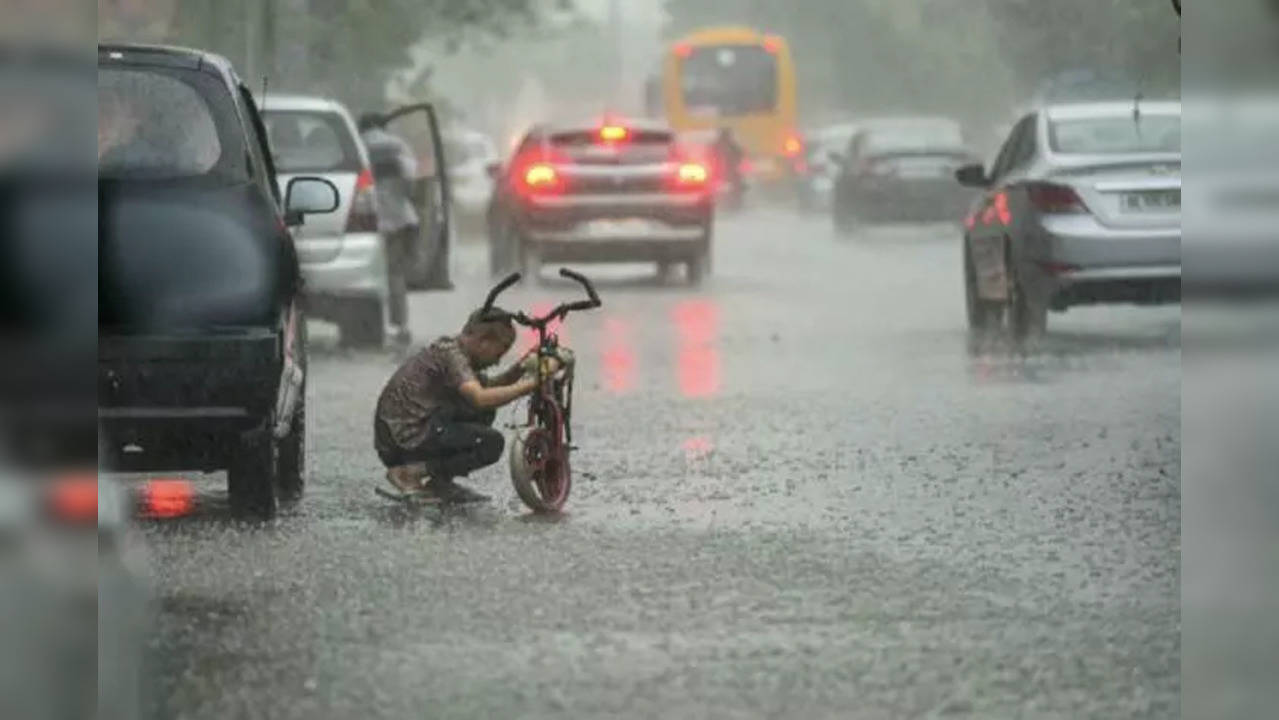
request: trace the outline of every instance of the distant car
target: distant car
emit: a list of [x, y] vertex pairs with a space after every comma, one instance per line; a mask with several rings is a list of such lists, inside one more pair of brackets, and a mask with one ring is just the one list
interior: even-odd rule
[[851, 122], [824, 127], [807, 135], [806, 160], [807, 171], [801, 179], [798, 190], [798, 198], [801, 210], [812, 211], [828, 210], [840, 166], [832, 157], [842, 153], [849, 147], [849, 142], [857, 129], [857, 125]]
[[459, 225], [467, 229], [482, 228], [487, 206], [492, 193], [493, 181], [489, 168], [501, 160], [496, 145], [486, 134], [471, 130], [455, 130], [445, 136], [444, 140], [454, 208]]
[[1046, 327], [1047, 311], [1094, 303], [1179, 303], [1181, 287], [1181, 108], [1179, 102], [1108, 102], [1052, 106], [1027, 113], [1015, 126], [989, 171], [974, 163], [955, 173], [961, 183], [984, 190], [965, 220], [963, 265], [969, 325], [975, 332], [1002, 325], [1018, 338]]
[[300, 495], [304, 476], [306, 345], [299, 264], [290, 228], [337, 208], [340, 198], [331, 180], [295, 175], [280, 194], [264, 125], [250, 92], [224, 58], [196, 50], [108, 44], [98, 50], [99, 143], [98, 206], [98, 411], [102, 469], [113, 471], [227, 471], [230, 500], [235, 510], [261, 517], [273, 516], [280, 500]]
[[971, 199], [971, 193], [954, 185], [954, 170], [974, 160], [974, 152], [968, 147], [959, 124], [946, 118], [918, 118], [870, 119], [861, 123], [850, 139], [846, 152], [831, 157], [840, 164], [831, 197], [831, 215], [836, 228], [842, 232], [851, 231], [858, 223], [947, 221], [961, 217]]
[[534, 127], [523, 139], [510, 160], [499, 169], [489, 212], [490, 266], [495, 275], [519, 268], [535, 276], [542, 263], [656, 262], [660, 273], [677, 264], [686, 265], [689, 282], [698, 283], [710, 269], [713, 209], [711, 171], [701, 158], [684, 154], [669, 127], [656, 123], [609, 122]]
[[379, 232], [373, 175], [370, 161], [350, 112], [336, 100], [320, 97], [268, 94], [264, 100], [263, 115], [281, 187], [297, 174], [317, 175], [326, 178], [338, 188], [342, 201], [336, 213], [310, 218], [294, 231], [304, 279], [309, 315], [338, 324], [343, 345], [381, 347], [385, 338], [388, 290], [388, 273], [384, 239]]

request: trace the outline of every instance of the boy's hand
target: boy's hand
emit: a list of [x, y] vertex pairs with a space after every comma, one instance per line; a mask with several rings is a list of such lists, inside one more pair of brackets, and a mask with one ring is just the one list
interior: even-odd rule
[[[538, 357], [535, 355], [530, 355], [521, 361], [520, 365], [526, 377], [538, 377]], [[563, 367], [563, 363], [556, 358], [550, 357], [542, 358], [542, 375], [552, 375]]]

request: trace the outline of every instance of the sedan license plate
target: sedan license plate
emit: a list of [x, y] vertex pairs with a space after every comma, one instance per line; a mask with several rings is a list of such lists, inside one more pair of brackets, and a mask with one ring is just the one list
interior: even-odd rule
[[1121, 197], [1121, 207], [1123, 211], [1139, 213], [1150, 212], [1171, 212], [1179, 210], [1181, 205], [1181, 190], [1164, 190], [1160, 191], [1151, 191], [1127, 193]]
[[600, 239], [621, 238], [643, 236], [649, 233], [652, 227], [651, 221], [641, 219], [610, 219], [590, 221], [586, 226], [586, 231], [591, 238]]

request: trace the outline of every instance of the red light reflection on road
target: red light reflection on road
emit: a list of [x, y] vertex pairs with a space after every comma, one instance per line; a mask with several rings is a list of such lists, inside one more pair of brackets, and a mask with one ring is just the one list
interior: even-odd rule
[[719, 315], [717, 306], [709, 300], [694, 300], [681, 303], [674, 308], [673, 316], [679, 336], [678, 367], [678, 378], [680, 390], [684, 396], [694, 398], [714, 396], [720, 389], [720, 357], [716, 344]]
[[609, 392], [616, 394], [627, 394], [635, 388], [635, 352], [629, 338], [630, 328], [625, 322], [617, 318], [609, 317], [604, 320], [604, 341], [602, 353], [602, 361], [604, 385]]
[[682, 445], [687, 460], [696, 460], [704, 458], [712, 452], [714, 448], [713, 442], [708, 437], [702, 436], [696, 436], [685, 439]]

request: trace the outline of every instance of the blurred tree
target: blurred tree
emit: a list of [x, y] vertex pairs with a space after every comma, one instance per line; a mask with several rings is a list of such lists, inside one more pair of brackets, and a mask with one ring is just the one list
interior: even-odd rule
[[1148, 96], [1177, 94], [1180, 84], [1180, 60], [1178, 55], [1179, 19], [1165, 0], [1072, 0], [1068, 2], [1043, 2], [1039, 0], [984, 0], [998, 31], [999, 42], [1015, 65], [1022, 90], [1030, 92], [1040, 89], [1045, 81], [1063, 72], [1079, 69], [1093, 70], [1103, 75], [1123, 77]]
[[709, 25], [746, 24], [789, 37], [797, 67], [802, 116], [821, 122], [834, 115], [897, 112], [946, 112], [981, 130], [1030, 98], [1046, 79], [1068, 70], [1089, 69], [1102, 75], [1125, 77], [1148, 96], [1175, 93], [1179, 87], [1178, 19], [1165, 0], [884, 0], [805, 0], [789, 3], [762, 2], [758, 0], [666, 0], [669, 38]]
[[450, 39], [450, 49], [456, 49], [466, 38], [476, 36], [504, 36], [535, 27], [543, 13], [571, 5], [571, 0], [178, 0], [168, 41], [206, 48], [227, 55], [256, 89], [261, 75], [269, 76], [271, 89], [321, 93], [342, 99], [355, 111], [384, 105], [388, 77], [412, 64], [411, 49], [421, 41], [439, 38]]
[[1009, 72], [999, 59], [990, 23], [979, 7], [947, 1], [923, 0], [908, 3], [895, 0], [809, 0], [791, 4], [741, 0], [667, 0], [666, 6], [670, 19], [666, 34], [672, 38], [699, 27], [722, 24], [744, 24], [788, 37], [796, 63], [802, 117], [807, 124], [831, 121], [844, 116], [906, 112], [947, 113], [972, 124], [982, 124], [1008, 104]]

